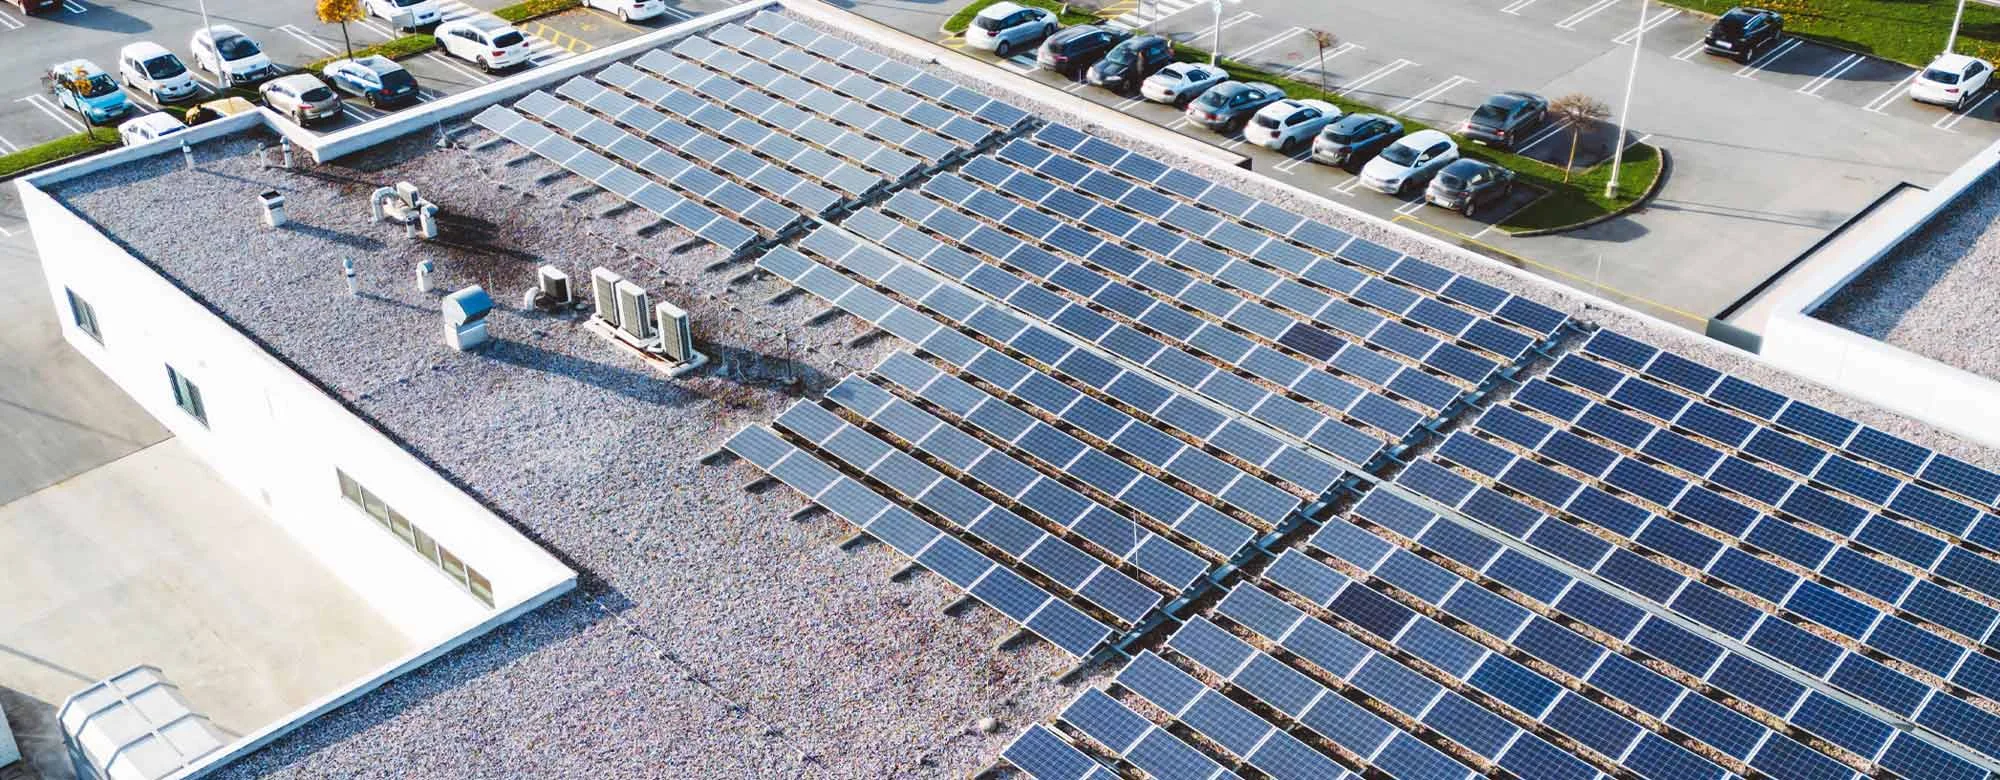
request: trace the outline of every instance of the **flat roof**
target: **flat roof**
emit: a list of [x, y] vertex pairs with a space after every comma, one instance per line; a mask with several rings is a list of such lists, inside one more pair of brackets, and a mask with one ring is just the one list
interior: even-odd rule
[[[996, 648], [1017, 626], [987, 609], [940, 616], [961, 593], [939, 577], [890, 578], [905, 560], [880, 544], [843, 550], [844, 523], [789, 518], [804, 502], [790, 492], [746, 494], [755, 469], [696, 465], [729, 436], [906, 346], [848, 317], [821, 319], [826, 304], [774, 277], [733, 284], [749, 267], [461, 118], [322, 164], [267, 168], [253, 152], [274, 138], [253, 130], [199, 145], [200, 170], [183, 172], [178, 154], [153, 157], [54, 184], [51, 194], [583, 573], [579, 589], [396, 680], [221, 771], [229, 777], [288, 770], [309, 774], [725, 775], [965, 775], [995, 758], [1014, 731], [984, 734], [968, 725], [986, 716], [1020, 727], [1047, 720], [1076, 690], [1049, 677], [1071, 660], [1044, 643]], [[1107, 114], [1080, 113], [1062, 95], [993, 70], [987, 79], [875, 45], [870, 50], [1134, 148], [1294, 211], [1692, 357], [1811, 403], [1991, 468], [1995, 453], [1769, 368], [1753, 357], [1248, 173], [1185, 157]], [[612, 268], [688, 311], [711, 364], [672, 382], [565, 318], [525, 310], [518, 304], [541, 263], [557, 264], [580, 286], [593, 265]], [[495, 343], [475, 354], [443, 347], [435, 296], [416, 292], [411, 269], [422, 258], [437, 262], [440, 290], [484, 284], [499, 305], [488, 321]], [[367, 193], [405, 179], [441, 208], [443, 232], [436, 242], [408, 241], [400, 226], [369, 221]], [[285, 194], [292, 226], [264, 228], [255, 195], [273, 187]], [[338, 261], [355, 260], [362, 293], [349, 297]], [[842, 36], [853, 34], [794, 13], [794, 18]], [[221, 252], [208, 236], [237, 237]]]
[[2000, 378], [2000, 330], [1994, 329], [1994, 316], [2000, 305], [2000, 174], [1988, 172], [1881, 258], [1831, 294], [1811, 315], [1821, 320], [1987, 378]]

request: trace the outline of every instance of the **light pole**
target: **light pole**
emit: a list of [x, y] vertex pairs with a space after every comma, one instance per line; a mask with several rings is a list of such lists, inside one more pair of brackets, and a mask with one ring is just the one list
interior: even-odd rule
[[[214, 45], [213, 35], [205, 0], [198, 0], [198, 7], [202, 22], [202, 31], [208, 35], [212, 46]], [[219, 84], [224, 87], [230, 86], [230, 77], [226, 68], [217, 67], [217, 79]], [[218, 61], [220, 56], [218, 53]]]
[[1615, 198], [1617, 194], [1622, 157], [1629, 133], [1628, 125], [1629, 113], [1632, 104], [1637, 70], [1643, 43], [1643, 35], [1646, 25], [1649, 4], [1648, 0], [1641, 0], [1639, 24], [1635, 29], [1635, 35], [1632, 45], [1633, 50], [1629, 68], [1626, 92], [1620, 114], [1618, 125], [1618, 133], [1615, 143], [1613, 164], [1610, 178], [1606, 185], [1605, 198]]
[[1211, 50], [1211, 65], [1219, 65], [1222, 0], [1211, 0], [1214, 19]]
[[1959, 29], [1965, 4], [1965, 0], [1959, 0], [1956, 8], [1953, 22], [1944, 49], [1944, 53], [1949, 54], [1953, 52], [1954, 48], [1956, 35]]

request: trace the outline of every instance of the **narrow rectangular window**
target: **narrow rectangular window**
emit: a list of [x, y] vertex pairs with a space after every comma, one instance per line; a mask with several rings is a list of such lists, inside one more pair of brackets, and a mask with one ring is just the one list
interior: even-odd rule
[[486, 578], [468, 567], [466, 571], [469, 589], [473, 595], [489, 607], [493, 606], [493, 596], [490, 583]]
[[460, 560], [447, 549], [439, 547], [440, 564], [445, 573], [454, 580], [462, 584], [465, 582], [465, 568]]
[[435, 564], [437, 560], [437, 547], [433, 539], [421, 530], [413, 527], [415, 538], [415, 546], [419, 554], [427, 560]]
[[[355, 506], [393, 534], [412, 550], [489, 608], [494, 606], [491, 582], [487, 578], [473, 570], [430, 535], [340, 469], [336, 468], [337, 481], [342, 498]], [[185, 381], [169, 367], [170, 374], [175, 380], [177, 397]]]
[[72, 313], [73, 319], [78, 329], [88, 334], [100, 343], [104, 342], [98, 320], [93, 307], [73, 291], [65, 287], [65, 291]]
[[209, 424], [205, 412], [205, 408], [199, 388], [169, 364], [167, 370], [177, 405], [205, 426]]
[[356, 481], [344, 472], [336, 469], [342, 496], [357, 507], [364, 506], [364, 501], [362, 497], [362, 490]]

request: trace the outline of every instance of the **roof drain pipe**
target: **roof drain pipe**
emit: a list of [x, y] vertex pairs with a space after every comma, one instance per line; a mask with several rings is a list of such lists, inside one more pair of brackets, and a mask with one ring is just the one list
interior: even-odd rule
[[422, 237], [427, 240], [434, 240], [438, 237], [437, 205], [424, 200], [418, 212], [418, 219], [419, 231]]
[[401, 197], [395, 188], [385, 186], [377, 189], [370, 196], [371, 213], [373, 221], [380, 222], [385, 218], [385, 202], [398, 199]]

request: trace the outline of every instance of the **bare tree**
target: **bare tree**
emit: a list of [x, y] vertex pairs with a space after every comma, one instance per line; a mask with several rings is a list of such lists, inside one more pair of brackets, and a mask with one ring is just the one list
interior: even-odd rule
[[1564, 182], [1569, 181], [1581, 135], [1585, 130], [1608, 117], [1611, 110], [1606, 103], [1581, 93], [1571, 93], [1558, 98], [1550, 104], [1549, 113], [1560, 121], [1568, 123], [1572, 138], [1572, 144], [1565, 167]]
[[1326, 50], [1338, 44], [1338, 39], [1336, 35], [1324, 29], [1314, 29], [1309, 31], [1313, 38], [1318, 49], [1318, 66], [1320, 82], [1322, 93], [1330, 93], [1327, 81], [1327, 74], [1325, 60]]

